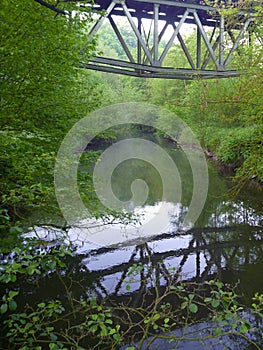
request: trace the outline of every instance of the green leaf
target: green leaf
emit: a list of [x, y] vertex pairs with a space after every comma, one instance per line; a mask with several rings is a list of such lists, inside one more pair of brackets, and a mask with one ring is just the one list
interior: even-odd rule
[[237, 327], [237, 323], [235, 322], [234, 321], [231, 325], [232, 330], [236, 329]]
[[21, 268], [21, 264], [14, 262], [11, 267], [12, 267], [13, 272], [15, 270], [17, 270]]
[[2, 314], [6, 313], [8, 309], [8, 305], [6, 304], [2, 304], [0, 309], [1, 313]]
[[11, 282], [16, 282], [17, 278], [15, 274], [12, 274], [10, 277]]
[[211, 304], [213, 308], [217, 308], [220, 304], [220, 301], [218, 300], [212, 300]]
[[192, 303], [189, 305], [189, 311], [192, 313], [197, 313], [198, 309], [198, 306], [196, 304]]
[[158, 313], [154, 315], [153, 318], [154, 321], [156, 321], [162, 316]]
[[242, 332], [243, 334], [248, 332], [250, 329], [250, 325], [246, 323], [245, 323], [241, 325], [239, 330], [241, 334]]
[[205, 304], [206, 303], [210, 303], [212, 300], [212, 298], [208, 297], [204, 299]]
[[23, 233], [23, 229], [21, 227], [13, 226], [15, 227], [11, 227], [9, 230], [10, 233], [13, 234], [19, 233]]
[[56, 261], [52, 261], [50, 262], [48, 267], [53, 270], [54, 269], [55, 269], [57, 262]]
[[91, 318], [95, 321], [98, 319], [98, 315], [97, 314], [93, 314], [92, 316], [91, 314]]
[[188, 303], [189, 302], [183, 302], [181, 305], [181, 309], [185, 309], [187, 307]]
[[49, 343], [49, 349], [52, 350], [59, 350], [60, 348], [57, 344], [53, 343]]
[[230, 320], [233, 316], [232, 312], [227, 311], [224, 317], [225, 317], [226, 320]]
[[54, 327], [46, 327], [46, 331], [48, 332], [52, 332], [54, 329]]
[[10, 275], [4, 274], [6, 275], [3, 275], [0, 277], [0, 281], [4, 283], [9, 283], [11, 279]]
[[36, 267], [34, 266], [29, 266], [27, 269], [27, 271], [29, 275], [33, 275], [35, 273]]
[[219, 327], [217, 327], [215, 331], [215, 336], [220, 336], [222, 332], [221, 328]]
[[12, 301], [9, 301], [9, 307], [10, 311], [13, 311], [17, 309], [17, 304], [14, 300], [10, 300]]
[[43, 301], [41, 304], [40, 302], [37, 306], [40, 308], [44, 308], [46, 305]]
[[189, 294], [188, 297], [191, 301], [192, 300], [194, 299], [194, 294]]
[[215, 285], [219, 288], [217, 289], [222, 289], [223, 285], [223, 283], [221, 282], [216, 282]]
[[55, 334], [51, 333], [50, 335], [50, 339], [53, 341], [56, 341], [57, 340], [57, 336]]
[[108, 324], [113, 324], [113, 321], [110, 319], [108, 319], [104, 322]]
[[18, 295], [20, 293], [17, 291], [9, 291], [9, 297], [12, 298]]
[[93, 325], [95, 326], [90, 327], [90, 331], [93, 333], [94, 333], [98, 330], [98, 326], [97, 325]]
[[116, 333], [114, 334], [113, 335], [113, 339], [114, 339], [119, 343], [122, 339], [123, 338], [119, 335], [121, 334]]
[[100, 335], [101, 336], [103, 337], [108, 335], [108, 331], [104, 324], [101, 323], [100, 326], [101, 330]]

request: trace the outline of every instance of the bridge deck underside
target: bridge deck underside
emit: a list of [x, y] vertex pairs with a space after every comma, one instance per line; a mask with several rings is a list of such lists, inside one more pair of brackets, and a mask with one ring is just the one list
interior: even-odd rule
[[[179, 22], [183, 15], [186, 7], [198, 10], [199, 16], [203, 24], [204, 25], [213, 27], [217, 21], [219, 17], [215, 15], [214, 19], [208, 12], [210, 10], [215, 11], [212, 7], [204, 5], [204, 1], [195, 1], [187, 0], [189, 1], [184, 1], [159, 0], [158, 3], [160, 5], [159, 16], [159, 20], [167, 21], [172, 23]], [[138, 18], [149, 19], [153, 19], [153, 1], [143, 1], [127, 0], [126, 4], [132, 16]], [[106, 10], [109, 6], [112, 0], [96, 0], [96, 4], [99, 5], [96, 9]], [[117, 5], [112, 11], [111, 14], [117, 16], [125, 16], [121, 7]], [[189, 16], [184, 23], [194, 24], [195, 22], [193, 17]]]

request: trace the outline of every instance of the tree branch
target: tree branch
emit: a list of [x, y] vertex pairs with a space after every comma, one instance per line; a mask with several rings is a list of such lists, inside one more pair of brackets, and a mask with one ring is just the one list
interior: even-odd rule
[[60, 9], [53, 5], [46, 2], [47, 1], [41, 0], [34, 0], [41, 5], [46, 7], [55, 12], [59, 14], [66, 15], [68, 15], [70, 12]]

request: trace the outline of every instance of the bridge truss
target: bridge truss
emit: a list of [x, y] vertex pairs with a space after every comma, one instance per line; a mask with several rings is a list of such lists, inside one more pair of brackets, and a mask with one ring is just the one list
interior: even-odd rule
[[[231, 70], [230, 63], [234, 52], [238, 50], [239, 45], [249, 31], [249, 27], [252, 21], [252, 17], [244, 13], [237, 14], [234, 21], [229, 21], [214, 7], [206, 5], [202, 0], [120, 0], [95, 0], [94, 10], [103, 10], [104, 14], [100, 17], [90, 32], [90, 38], [99, 33], [105, 20], [109, 22], [126, 57], [122, 60], [108, 57], [95, 57], [87, 64], [85, 68], [102, 71], [140, 77], [185, 79], [202, 78], [213, 78], [232, 77], [241, 74], [235, 70]], [[185, 67], [167, 67], [165, 60], [176, 42], [181, 48], [181, 52], [186, 62]], [[196, 35], [195, 52], [189, 49], [182, 31], [185, 25], [193, 25]], [[118, 18], [122, 18], [132, 31], [137, 42], [136, 48], [131, 48], [122, 31]], [[147, 20], [151, 22], [149, 28], [144, 28]], [[168, 36], [167, 40], [162, 40]]]

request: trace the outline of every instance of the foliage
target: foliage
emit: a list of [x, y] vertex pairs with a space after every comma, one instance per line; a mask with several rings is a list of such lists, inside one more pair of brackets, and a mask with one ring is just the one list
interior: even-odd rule
[[42, 302], [38, 304], [36, 310], [33, 311], [27, 310], [27, 313], [25, 312], [17, 314], [12, 314], [9, 319], [6, 323], [8, 325], [9, 331], [6, 335], [11, 343], [21, 343], [24, 350], [33, 348], [42, 349], [42, 346], [37, 346], [39, 339], [44, 338], [49, 338], [49, 348], [54, 350], [59, 349], [66, 349], [61, 342], [56, 342], [57, 336], [53, 333], [54, 329], [51, 320], [51, 324], [49, 324], [49, 320], [55, 319], [59, 317], [65, 310], [59, 301], [51, 301], [46, 304]]
[[[262, 151], [263, 128], [262, 107], [262, 53], [262, 7], [253, 5], [253, 11], [254, 21], [250, 28], [250, 45], [247, 45], [247, 41], [243, 40], [239, 47], [239, 56], [233, 57], [233, 66], [246, 73], [236, 78], [206, 81], [200, 79], [186, 84], [184, 90], [173, 92], [177, 84], [169, 83], [163, 87], [163, 83], [158, 81], [151, 83], [154, 93], [151, 97], [152, 101], [161, 101], [169, 109], [185, 120], [197, 135], [203, 147], [212, 152], [219, 161], [235, 170], [235, 178], [238, 190], [249, 181], [253, 179], [259, 182], [263, 182], [262, 165], [263, 156]], [[230, 21], [235, 19], [239, 6], [244, 10], [251, 5], [250, 1], [236, 3], [235, 11], [223, 9], [225, 17]], [[158, 122], [158, 126], [173, 129], [173, 120], [163, 114]], [[194, 44], [189, 41], [190, 47]]]
[[[65, 133], [74, 123], [100, 104], [99, 90], [95, 81], [91, 79], [88, 82], [89, 73], [83, 69], [79, 69], [80, 60], [86, 61], [95, 51], [95, 42], [90, 40], [87, 44], [84, 29], [88, 21], [92, 20], [86, 11], [85, 21], [78, 15], [80, 10], [75, 13], [75, 17], [63, 16], [34, 1], [28, 0], [21, 2], [5, 0], [1, 6], [0, 15], [0, 28], [2, 33], [0, 62], [1, 66], [1, 131], [0, 135], [1, 153], [0, 165], [3, 170], [0, 177], [0, 195], [4, 208], [9, 210], [13, 221], [15, 213], [19, 214], [19, 208], [41, 206], [49, 200], [54, 200], [53, 179], [53, 171], [56, 152]], [[64, 4], [63, 11], [77, 10], [76, 4]]]
[[[22, 3], [15, 1], [5, 1], [1, 8], [1, 32], [6, 33], [1, 39], [1, 80], [2, 88], [1, 95], [2, 117], [2, 127], [6, 128], [25, 130], [34, 126], [44, 130], [52, 124], [52, 128], [56, 127], [57, 122], [60, 127], [64, 126], [59, 119], [64, 115], [64, 123], [72, 113], [76, 113], [81, 98], [77, 96], [81, 89], [81, 80], [78, 81], [80, 72], [77, 68], [80, 60], [79, 52], [84, 44], [85, 35], [82, 29], [82, 21], [58, 16], [53, 19], [53, 14], [49, 9], [40, 6], [34, 1], [27, 0]], [[86, 59], [94, 49], [94, 42], [91, 42], [82, 53], [82, 59]]]

